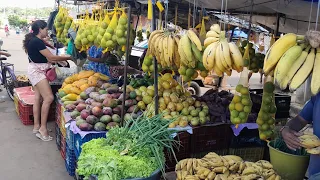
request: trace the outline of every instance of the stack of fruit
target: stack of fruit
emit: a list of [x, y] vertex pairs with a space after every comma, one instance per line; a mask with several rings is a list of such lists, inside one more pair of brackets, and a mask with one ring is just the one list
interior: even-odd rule
[[108, 14], [106, 13], [104, 18], [102, 19], [101, 17], [101, 20], [99, 24], [100, 24], [97, 29], [98, 33], [97, 38], [95, 40], [95, 44], [98, 48], [99, 47], [102, 45], [100, 44], [105, 33], [109, 24], [110, 24], [110, 19]]
[[[195, 126], [206, 124], [210, 120], [209, 116], [209, 109], [205, 102], [196, 101], [196, 100], [192, 98], [189, 92], [185, 92], [181, 85], [177, 81], [173, 79], [172, 74], [167, 73], [160, 77], [159, 78], [159, 109], [160, 113], [163, 113], [164, 119], [170, 120], [175, 119], [175, 121], [169, 125], [170, 128], [177, 127], [175, 126], [185, 127], [189, 124]], [[138, 92], [136, 89], [137, 94], [142, 94], [143, 98], [142, 101], [138, 102], [138, 107], [143, 110], [146, 110], [146, 114], [154, 115], [154, 104], [152, 100], [154, 95], [153, 86], [149, 86], [148, 88], [144, 87], [140, 87]]]
[[263, 69], [263, 67], [265, 55], [260, 53], [255, 53], [255, 49], [253, 48], [253, 44], [249, 42], [246, 40], [245, 40], [241, 42], [241, 47], [239, 47], [240, 51], [243, 57], [246, 50], [246, 48], [248, 48], [249, 54], [249, 58], [244, 59], [244, 66], [248, 67], [248, 69], [255, 73], [260, 72], [258, 71]]
[[251, 111], [252, 106], [252, 102], [250, 96], [248, 87], [239, 83], [236, 87], [236, 92], [229, 106], [230, 114], [230, 118], [232, 123], [236, 125], [244, 123], [246, 123], [248, 119], [248, 116]]
[[225, 31], [221, 31], [219, 24], [215, 24], [210, 27], [210, 31], [207, 32], [206, 37], [204, 44], [205, 48], [202, 59], [204, 67], [209, 71], [213, 70], [217, 75], [221, 77], [225, 73], [230, 76], [232, 72], [232, 69], [237, 70], [235, 71], [241, 72], [243, 68], [244, 64], [242, 56], [240, 51], [236, 44], [232, 42], [228, 43], [226, 37]]
[[275, 103], [275, 99], [274, 94], [275, 87], [273, 83], [271, 82], [266, 82], [264, 85], [261, 109], [260, 109], [256, 123], [257, 123], [259, 127], [259, 131], [260, 139], [265, 140], [269, 139], [273, 136], [274, 132], [273, 132], [275, 124], [275, 114], [277, 110]]
[[77, 74], [75, 74], [66, 78], [63, 83], [61, 89], [59, 89], [59, 95], [64, 104], [65, 105], [74, 103], [77, 99], [80, 99], [80, 93], [84, 91], [90, 87], [99, 87], [104, 83], [109, 80], [109, 77], [100, 73], [96, 73], [93, 71], [82, 71]]
[[255, 163], [251, 162], [243, 161], [241, 157], [230, 155], [220, 156], [213, 152], [210, 152], [205, 156], [201, 159], [196, 159], [194, 158], [181, 160], [176, 166], [177, 180], [214, 180], [219, 179], [224, 180], [246, 180], [257, 179], [280, 180], [281, 178], [275, 171], [272, 164], [269, 162], [264, 160], [260, 160]]
[[90, 87], [80, 94], [81, 98], [72, 104], [67, 105], [66, 109], [71, 112], [71, 117], [76, 120], [76, 123], [79, 128], [84, 131], [89, 131], [93, 130], [98, 131], [103, 131], [112, 127], [118, 126], [121, 120], [122, 105], [123, 97], [125, 98], [125, 113], [124, 119], [127, 120], [138, 116], [137, 111], [137, 96], [134, 89], [130, 86], [127, 86], [127, 94], [124, 96], [122, 91], [117, 85], [113, 85], [108, 83], [103, 83], [100, 88], [94, 87]]
[[62, 7], [60, 7], [58, 12], [56, 16], [54, 21], [54, 25], [56, 30], [56, 35], [59, 42], [65, 43], [67, 36], [67, 32], [70, 27], [72, 23], [72, 19], [73, 18], [69, 17], [68, 10]]
[[[153, 57], [152, 55], [146, 55], [143, 61], [142, 68], [143, 72], [149, 73], [153, 73], [154, 72], [154, 68]], [[162, 71], [162, 67], [159, 63], [158, 65], [158, 72], [161, 72]]]
[[129, 77], [129, 83], [130, 81], [129, 85], [130, 85], [134, 88], [138, 88], [142, 86], [150, 86], [154, 84], [154, 80], [148, 75], [142, 75], [144, 76], [140, 75], [136, 76], [132, 75], [133, 76]]

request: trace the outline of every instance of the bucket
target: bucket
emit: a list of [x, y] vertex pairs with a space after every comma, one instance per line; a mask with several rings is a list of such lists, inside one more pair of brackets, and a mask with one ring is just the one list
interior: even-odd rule
[[282, 179], [291, 180], [300, 180], [304, 179], [308, 167], [309, 161], [309, 156], [304, 156], [294, 155], [286, 153], [274, 148], [271, 144], [274, 141], [270, 141], [268, 144], [269, 149], [270, 153], [270, 161], [274, 168], [281, 177]]

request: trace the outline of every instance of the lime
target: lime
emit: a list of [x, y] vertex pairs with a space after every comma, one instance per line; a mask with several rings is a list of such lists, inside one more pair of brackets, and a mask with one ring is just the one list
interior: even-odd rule
[[266, 82], [264, 85], [264, 91], [268, 93], [273, 93], [275, 89], [275, 87], [273, 83], [271, 82]]
[[246, 98], [242, 98], [241, 103], [246, 106], [251, 105], [251, 101], [250, 100]]
[[235, 110], [239, 111], [239, 112], [243, 111], [244, 108], [242, 104], [240, 103], [236, 103], [235, 106]]
[[262, 126], [264, 123], [264, 121], [260, 118], [259, 117], [256, 121], [256, 123], [260, 126]]
[[270, 104], [272, 101], [272, 97], [268, 96], [265, 96], [263, 99], [263, 103], [266, 104]]
[[152, 58], [146, 57], [145, 59], [144, 57], [144, 62], [143, 62], [145, 65], [150, 66], [152, 64], [153, 60]]
[[241, 97], [237, 95], [234, 95], [233, 100], [234, 103], [238, 103], [241, 102]]
[[232, 123], [235, 124], [240, 124], [241, 123], [241, 119], [239, 117], [235, 117], [237, 118], [234, 118]]
[[153, 64], [149, 66], [149, 70], [150, 72], [154, 72], [154, 68]]
[[113, 34], [114, 30], [110, 27], [108, 27], [106, 31], [111, 34]]
[[273, 105], [271, 106], [270, 107], [269, 113], [270, 112], [272, 114], [276, 113], [277, 111], [277, 107]]
[[147, 65], [143, 63], [142, 65], [142, 69], [144, 72], [148, 72], [149, 71], [149, 67]]
[[192, 79], [188, 76], [183, 76], [183, 81], [188, 82], [192, 81], [190, 80]]
[[94, 36], [92, 35], [88, 35], [87, 38], [89, 42], [93, 42], [94, 40]]
[[238, 117], [239, 116], [239, 112], [235, 110], [232, 110], [231, 112], [231, 116], [234, 117]]
[[261, 112], [261, 117], [263, 121], [268, 121], [268, 120], [270, 117], [268, 113]]
[[265, 131], [269, 129], [269, 125], [265, 123], [265, 124], [262, 125], [261, 128], [264, 132]]
[[261, 108], [264, 112], [269, 113], [270, 109], [270, 106], [268, 105], [263, 105]]
[[235, 104], [234, 103], [230, 103], [229, 106], [229, 110], [231, 111], [235, 109]]
[[179, 74], [184, 75], [186, 75], [186, 70], [188, 69], [184, 66], [180, 66], [180, 68], [178, 70]]
[[108, 40], [106, 43], [106, 46], [109, 47], [113, 47], [113, 43], [114, 44], [112, 40]]
[[251, 112], [251, 106], [245, 106], [244, 108], [244, 112], [249, 113]]
[[248, 114], [244, 112], [240, 112], [239, 114], [239, 118], [243, 119], [242, 120], [246, 119], [247, 115]]
[[208, 72], [206, 71], [201, 71], [200, 74], [200, 76], [204, 78], [208, 76]]
[[267, 130], [269, 131], [265, 131], [264, 133], [267, 138], [269, 138], [273, 135], [273, 131], [271, 130]]
[[126, 25], [127, 21], [127, 18], [121, 17], [119, 19], [119, 23], [122, 25]]
[[195, 72], [194, 69], [189, 68], [189, 69], [186, 70], [186, 76], [191, 77], [193, 76]]
[[240, 92], [241, 88], [242, 90], [243, 85], [239, 84], [236, 86], [236, 91], [239, 92]]
[[107, 29], [108, 25], [106, 22], [103, 22], [102, 21], [101, 26], [103, 29]]
[[269, 125], [273, 125], [275, 123], [275, 119], [274, 118], [270, 118], [268, 121], [268, 122]]
[[263, 140], [267, 140], [267, 136], [262, 132], [259, 134], [260, 139]]
[[104, 39], [107, 41], [112, 39], [112, 35], [109, 33], [107, 33], [104, 35]]
[[117, 37], [120, 38], [124, 36], [124, 31], [120, 30], [122, 29], [117, 29], [116, 32]]
[[89, 44], [89, 42], [87, 38], [83, 38], [81, 41], [81, 44], [84, 46]]
[[242, 87], [240, 91], [241, 94], [244, 95], [248, 95], [249, 93], [249, 91], [247, 87]]

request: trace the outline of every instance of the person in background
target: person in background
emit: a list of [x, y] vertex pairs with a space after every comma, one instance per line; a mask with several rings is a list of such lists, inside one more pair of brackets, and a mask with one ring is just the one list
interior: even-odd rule
[[88, 51], [88, 59], [89, 61], [88, 66], [88, 70], [92, 70], [96, 72], [98, 72], [104, 74], [108, 76], [110, 76], [109, 70], [108, 67], [105, 62], [108, 57], [110, 54], [110, 52], [104, 53], [102, 48], [98, 48], [95, 46], [91, 46]]
[[5, 25], [5, 28], [4, 28], [6, 36], [7, 37], [10, 35], [9, 30], [9, 29], [8, 25]]
[[[71, 56], [57, 56], [53, 54], [47, 49], [46, 45], [42, 39], [48, 37], [48, 32], [47, 23], [42, 20], [37, 20], [31, 25], [32, 33], [25, 34], [25, 38], [23, 41], [23, 48], [28, 55], [29, 60], [28, 73], [28, 77], [33, 87], [35, 94], [35, 101], [33, 107], [34, 124], [33, 133], [39, 138], [44, 141], [50, 141], [53, 139], [48, 133], [47, 124], [47, 120], [50, 107], [51, 104], [54, 99], [51, 88], [47, 79], [46, 78], [46, 71], [51, 68], [51, 62], [53, 63], [63, 61], [71, 60]], [[41, 100], [43, 101], [41, 106]]]
[[[316, 94], [318, 95], [312, 97], [305, 105], [299, 115], [287, 122], [286, 126], [284, 126], [281, 130], [280, 128], [280, 133], [288, 147], [289, 148], [293, 150], [299, 149], [303, 146], [302, 145], [298, 137], [303, 134], [298, 132], [308, 124], [313, 124], [313, 130], [314, 134], [318, 137], [320, 137], [320, 93]], [[309, 180], [319, 180], [320, 178], [320, 155], [310, 155], [309, 168], [308, 167], [309, 176]]]

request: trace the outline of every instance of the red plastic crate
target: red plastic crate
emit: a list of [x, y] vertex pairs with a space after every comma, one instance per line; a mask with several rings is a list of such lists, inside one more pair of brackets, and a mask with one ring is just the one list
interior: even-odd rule
[[191, 152], [192, 154], [199, 153], [208, 152], [216, 150], [221, 150], [228, 149], [232, 134], [231, 130], [230, 125], [221, 123], [217, 124], [214, 124], [202, 126], [197, 127], [193, 128], [193, 133], [191, 137]]

